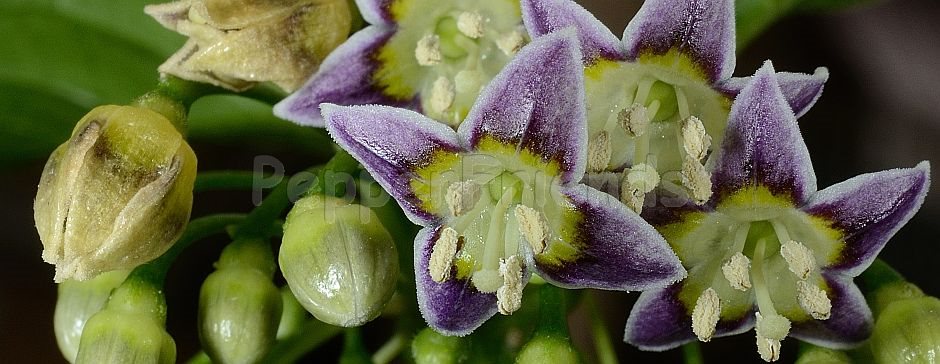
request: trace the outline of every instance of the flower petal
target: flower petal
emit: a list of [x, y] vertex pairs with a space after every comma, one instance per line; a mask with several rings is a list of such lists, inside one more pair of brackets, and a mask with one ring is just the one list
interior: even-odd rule
[[583, 176], [586, 164], [585, 150], [587, 142], [584, 96], [583, 65], [574, 32], [570, 29], [537, 38], [519, 52], [513, 60], [487, 86], [457, 132], [475, 149], [481, 142], [492, 139], [497, 142], [526, 150], [541, 158], [546, 164], [556, 164], [561, 173], [561, 183], [577, 182]]
[[[778, 72], [776, 74], [777, 81], [787, 101], [797, 118], [803, 116], [815, 103], [821, 97], [825, 84], [829, 77], [828, 69], [824, 67], [818, 67], [812, 75], [802, 73]], [[735, 77], [722, 82], [718, 87], [723, 92], [732, 96], [739, 94], [752, 77]]]
[[645, 56], [663, 56], [675, 51], [688, 57], [709, 82], [713, 82], [729, 78], [735, 67], [735, 37], [734, 2], [730, 0], [703, 1], [697, 0], [647, 0], [628, 25], [623, 36], [627, 57], [632, 60]]
[[497, 312], [497, 300], [495, 294], [487, 294], [479, 292], [469, 280], [461, 280], [454, 278], [441, 283], [435, 282], [431, 277], [429, 271], [429, 262], [433, 246], [442, 229], [438, 226], [425, 228], [416, 235], [414, 261], [419, 309], [429, 326], [442, 333], [448, 335], [464, 336], [476, 329]]
[[845, 243], [840, 259], [828, 269], [842, 272], [850, 276], [857, 276], [869, 266], [886, 243], [916, 212], [923, 202], [929, 186], [929, 162], [922, 162], [913, 168], [896, 169], [860, 175], [825, 189], [816, 194], [803, 210], [810, 214], [831, 222], [831, 227], [842, 232]]
[[785, 198], [797, 206], [801, 206], [816, 190], [816, 179], [808, 151], [800, 133], [795, 117], [783, 96], [776, 79], [772, 65], [768, 61], [757, 72], [733, 103], [726, 132], [712, 177], [715, 201], [720, 201], [747, 187], [766, 187], [773, 196]]
[[599, 58], [615, 60], [620, 60], [624, 58], [621, 42], [609, 29], [588, 11], [578, 4], [570, 0], [523, 0], [521, 4], [524, 23], [529, 34], [534, 37], [540, 36], [569, 27], [576, 27], [585, 64], [591, 64]]
[[397, 99], [387, 96], [374, 80], [374, 73], [379, 66], [373, 55], [388, 41], [395, 31], [392, 27], [370, 26], [356, 33], [327, 57], [317, 72], [307, 82], [303, 87], [275, 105], [274, 112], [278, 117], [304, 125], [323, 126], [324, 122], [319, 109], [320, 103], [333, 103], [344, 105], [381, 104], [416, 109], [418, 101]]
[[824, 274], [829, 290], [828, 295], [831, 301], [832, 307], [831, 316], [825, 320], [815, 320], [811, 319], [801, 322], [794, 322], [790, 334], [796, 338], [820, 346], [839, 349], [850, 348], [857, 345], [869, 337], [873, 324], [872, 314], [862, 294], [850, 277]]
[[364, 20], [373, 25], [390, 25], [395, 23], [390, 8], [394, 0], [355, 0], [356, 5]]
[[613, 197], [584, 185], [579, 185], [562, 191], [573, 205], [574, 214], [567, 215], [575, 221], [571, 229], [561, 228], [564, 243], [557, 241], [553, 244], [567, 244], [574, 248], [573, 254], [556, 254], [552, 248], [533, 258], [533, 265], [541, 277], [557, 285], [568, 288], [591, 288], [633, 291], [664, 287], [682, 279], [687, 275], [678, 258], [658, 232], [651, 226]]
[[[646, 291], [642, 293], [632, 309], [625, 328], [624, 341], [646, 351], [665, 351], [696, 340], [692, 327], [690, 312], [681, 302], [678, 296], [681, 289], [681, 283], [664, 288]], [[730, 336], [742, 333], [754, 326], [754, 314], [746, 314], [740, 319], [732, 321], [719, 320], [714, 337]]]
[[389, 194], [394, 197], [412, 222], [426, 226], [439, 218], [424, 208], [424, 202], [417, 197], [411, 183], [417, 170], [430, 164], [436, 153], [455, 153], [461, 151], [454, 132], [448, 127], [413, 111], [377, 105], [354, 106], [344, 107], [331, 104], [323, 104], [322, 109], [327, 129], [334, 140], [360, 162]]

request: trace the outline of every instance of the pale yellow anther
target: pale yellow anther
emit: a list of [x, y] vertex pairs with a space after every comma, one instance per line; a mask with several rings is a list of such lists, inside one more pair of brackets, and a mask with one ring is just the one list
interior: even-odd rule
[[777, 361], [779, 359], [781, 347], [781, 342], [778, 340], [774, 340], [763, 337], [757, 333], [756, 338], [757, 349], [759, 354], [764, 361], [769, 362]]
[[430, 107], [432, 112], [437, 113], [442, 113], [453, 105], [456, 96], [453, 82], [449, 79], [443, 76], [436, 79], [432, 86], [430, 98]]
[[635, 137], [644, 135], [651, 122], [645, 107], [637, 103], [636, 103], [627, 108], [621, 109], [618, 113], [618, 120], [622, 128], [626, 131], [628, 135]]
[[508, 56], [513, 56], [522, 48], [525, 43], [525, 38], [521, 30], [514, 30], [499, 37], [496, 42], [497, 46], [502, 52]]
[[428, 34], [421, 38], [417, 43], [415, 51], [415, 56], [419, 64], [423, 66], [431, 66], [439, 64], [442, 59], [442, 55], [440, 47], [440, 39], [438, 35], [434, 34]]
[[781, 255], [787, 263], [789, 270], [801, 280], [807, 279], [811, 273], [815, 270], [816, 266], [815, 258], [813, 252], [807, 247], [801, 243], [796, 241], [791, 240], [782, 244], [780, 250]]
[[464, 182], [455, 182], [449, 186], [445, 196], [445, 200], [452, 215], [456, 217], [462, 215], [471, 209], [479, 201], [480, 195], [480, 187], [475, 183], [466, 181]]
[[534, 254], [539, 254], [545, 251], [547, 242], [548, 227], [541, 215], [541, 213], [527, 206], [519, 204], [515, 206], [514, 213], [517, 220], [520, 232], [531, 248]]
[[628, 180], [624, 177], [620, 190], [620, 201], [633, 211], [638, 214], [642, 213], [643, 206], [645, 202], [645, 193], [630, 186]]
[[711, 145], [711, 137], [707, 134], [703, 123], [696, 116], [690, 116], [684, 123], [682, 127], [683, 148], [688, 155], [698, 160], [704, 159]]
[[710, 175], [703, 165], [696, 159], [687, 155], [684, 159], [681, 174], [682, 184], [689, 194], [692, 199], [698, 204], [702, 204], [706, 202], [710, 199], [712, 192], [712, 185]]
[[773, 313], [765, 317], [760, 312], [756, 312], [756, 319], [755, 330], [757, 341], [757, 350], [763, 360], [770, 362], [778, 360], [780, 354], [781, 342], [788, 334], [791, 327], [791, 322], [787, 319], [779, 314]]
[[457, 18], [457, 27], [460, 32], [466, 36], [474, 39], [482, 37], [485, 31], [484, 24], [484, 18], [477, 12], [461, 12]]
[[453, 229], [448, 227], [443, 229], [440, 236], [434, 244], [429, 262], [429, 273], [435, 282], [443, 282], [447, 280], [451, 277], [451, 273], [453, 262], [457, 252], [458, 242], [458, 233]]
[[497, 304], [499, 312], [504, 315], [509, 315], [518, 310], [521, 306], [522, 295], [524, 286], [522, 280], [523, 276], [521, 259], [517, 255], [513, 255], [500, 261], [499, 273], [503, 280], [503, 285], [496, 291], [497, 299]]
[[606, 131], [602, 131], [589, 141], [587, 155], [587, 170], [590, 172], [598, 172], [606, 169], [611, 159], [611, 145], [609, 136]]
[[459, 93], [471, 93], [476, 94], [482, 85], [484, 76], [482, 71], [474, 69], [470, 70], [460, 70], [455, 76], [455, 90]]
[[825, 291], [815, 285], [802, 281], [797, 281], [797, 287], [799, 304], [804, 311], [809, 314], [815, 319], [820, 320], [825, 320], [829, 318], [831, 313], [832, 304]]
[[732, 288], [742, 291], [746, 291], [751, 288], [750, 275], [750, 259], [740, 252], [736, 252], [722, 267], [722, 272]]
[[649, 193], [659, 185], [660, 181], [660, 177], [658, 171], [651, 165], [644, 163], [640, 163], [631, 167], [626, 174], [626, 180], [632, 188], [644, 193]]
[[720, 316], [720, 300], [716, 291], [712, 288], [708, 288], [698, 297], [692, 313], [692, 327], [693, 331], [700, 341], [707, 342], [711, 339], [715, 332]]

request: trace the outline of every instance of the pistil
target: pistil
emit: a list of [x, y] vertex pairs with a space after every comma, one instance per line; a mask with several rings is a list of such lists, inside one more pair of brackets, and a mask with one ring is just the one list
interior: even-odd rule
[[486, 238], [484, 242], [484, 250], [481, 269], [473, 274], [472, 280], [479, 291], [486, 293], [496, 292], [503, 283], [499, 273], [499, 267], [500, 259], [505, 255], [504, 242], [506, 215], [509, 205], [512, 201], [516, 193], [515, 188], [505, 188], [502, 196], [492, 210], [490, 216], [490, 221]]
[[779, 359], [780, 343], [788, 334], [790, 327], [790, 320], [778, 314], [772, 301], [764, 274], [764, 261], [766, 257], [766, 239], [762, 238], [757, 241], [754, 251], [752, 275], [758, 309], [756, 314], [757, 322], [755, 328], [758, 352], [765, 361], [775, 361]]

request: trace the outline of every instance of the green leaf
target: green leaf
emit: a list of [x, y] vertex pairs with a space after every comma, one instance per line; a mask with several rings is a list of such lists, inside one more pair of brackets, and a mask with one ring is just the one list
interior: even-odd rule
[[94, 106], [111, 103], [126, 103], [155, 86], [158, 76], [156, 68], [174, 48], [182, 44], [182, 38], [162, 28], [142, 11], [145, 0], [88, 0], [38, 1], [8, 0], [0, 3], [0, 33], [5, 35], [0, 45], [0, 108], [0, 119], [4, 126], [0, 139], [0, 163], [5, 164], [44, 159], [58, 145], [66, 140], [75, 123]]

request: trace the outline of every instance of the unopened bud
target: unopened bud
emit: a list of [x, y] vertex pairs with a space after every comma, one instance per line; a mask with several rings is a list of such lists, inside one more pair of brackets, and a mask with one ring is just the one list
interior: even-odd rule
[[54, 329], [58, 345], [65, 359], [71, 363], [75, 361], [83, 328], [90, 317], [101, 310], [107, 302], [112, 290], [122, 283], [129, 272], [123, 270], [104, 273], [90, 280], [82, 282], [71, 280], [64, 281], [58, 285], [58, 296], [54, 316]]
[[190, 216], [193, 186], [196, 173], [196, 157], [180, 133], [167, 118], [156, 112], [141, 107], [109, 105], [95, 108], [78, 123], [70, 139], [54, 151], [44, 169], [34, 205], [34, 218], [44, 248], [43, 259], [56, 266], [55, 281], [60, 282], [66, 279], [87, 280], [102, 272], [121, 269], [131, 269], [163, 254], [181, 234]]
[[214, 363], [258, 363], [274, 343], [282, 310], [281, 294], [272, 281], [274, 266], [270, 250], [265, 242], [248, 240], [234, 242], [225, 248], [217, 265], [217, 270], [208, 276], [202, 286], [200, 294], [198, 323], [200, 336], [204, 349]]
[[445, 336], [429, 328], [425, 328], [412, 340], [412, 352], [414, 360], [416, 364], [455, 364], [465, 362], [469, 355], [468, 339], [454, 336]]
[[516, 359], [516, 364], [535, 364], [556, 363], [560, 364], [569, 363], [579, 363], [580, 361], [576, 351], [567, 338], [551, 335], [537, 335], [522, 347]]
[[932, 363], [940, 352], [940, 300], [934, 297], [915, 298], [898, 300], [890, 304], [882, 311], [877, 320], [870, 341], [870, 347], [876, 363]]
[[802, 352], [796, 362], [796, 364], [851, 364], [852, 361], [848, 354], [842, 351], [815, 346], [811, 346], [811, 347]]
[[292, 291], [302, 305], [318, 319], [330, 324], [348, 327], [361, 325], [377, 317], [394, 292], [399, 272], [398, 257], [392, 238], [373, 211], [361, 205], [349, 204], [337, 198], [318, 196], [311, 196], [298, 201], [287, 218], [279, 258], [280, 267]]
[[144, 7], [146, 12], [167, 28], [189, 37], [184, 46], [159, 67], [159, 71], [192, 81], [208, 83], [238, 91], [246, 89], [259, 82], [273, 82], [287, 92], [297, 89], [313, 74], [327, 55], [347, 39], [352, 23], [349, 6], [346, 1], [264, 1], [256, 2], [195, 0], [186, 0]]
[[127, 280], [113, 292], [105, 308], [89, 319], [83, 331], [76, 362], [80, 364], [116, 363], [143, 363], [170, 364], [176, 361], [176, 350], [175, 343], [165, 329], [166, 305], [160, 289], [132, 277]]

